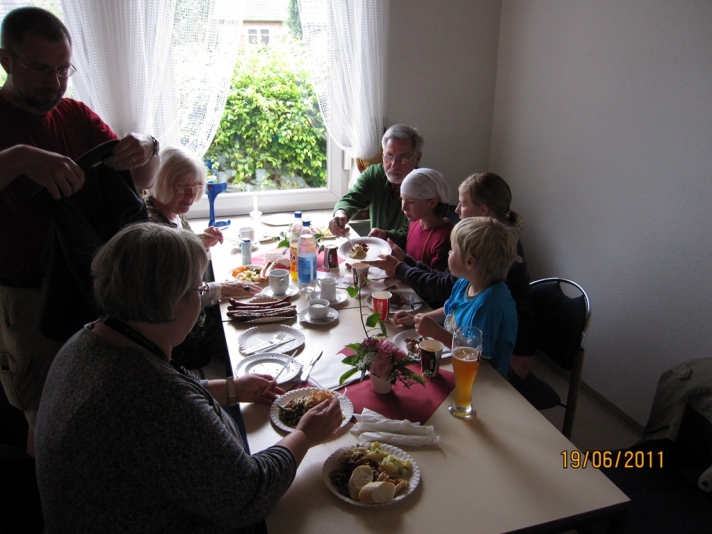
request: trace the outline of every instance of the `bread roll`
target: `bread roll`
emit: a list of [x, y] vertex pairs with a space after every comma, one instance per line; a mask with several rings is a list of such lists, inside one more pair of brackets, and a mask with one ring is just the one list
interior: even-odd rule
[[396, 487], [393, 483], [384, 481], [380, 481], [376, 482], [370, 482], [362, 487], [359, 493], [359, 501], [370, 504], [378, 504], [388, 502], [394, 498]]
[[373, 471], [371, 467], [367, 465], [361, 465], [354, 469], [348, 483], [348, 488], [351, 499], [359, 500], [359, 493], [362, 487], [373, 481]]

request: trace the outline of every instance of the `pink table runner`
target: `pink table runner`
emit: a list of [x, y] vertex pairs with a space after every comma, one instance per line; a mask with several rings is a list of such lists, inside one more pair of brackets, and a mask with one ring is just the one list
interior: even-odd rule
[[[324, 258], [325, 250], [318, 253], [317, 258], [317, 271], [324, 272], [332, 272], [323, 267]], [[264, 265], [264, 253], [260, 253], [252, 256], [252, 263], [256, 265]], [[338, 261], [339, 265], [345, 261], [344, 259], [339, 256]], [[285, 253], [285, 257], [289, 258], [289, 252]], [[279, 251], [279, 249], [275, 249], [274, 251]]]
[[[392, 391], [387, 394], [378, 394], [373, 392], [369, 378], [347, 386], [346, 396], [353, 402], [355, 413], [362, 413], [363, 408], [368, 408], [379, 413], [387, 418], [399, 420], [406, 419], [424, 424], [441, 404], [454, 388], [454, 376], [452, 372], [440, 369], [439, 375], [426, 381], [425, 388], [417, 383], [408, 388], [398, 381], [393, 387]], [[412, 366], [413, 371], [420, 372], [419, 366]]]

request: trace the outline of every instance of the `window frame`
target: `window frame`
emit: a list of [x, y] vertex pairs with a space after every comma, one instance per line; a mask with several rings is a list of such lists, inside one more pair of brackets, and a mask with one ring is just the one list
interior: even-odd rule
[[[284, 190], [256, 191], [233, 193], [223, 192], [215, 198], [215, 217], [248, 215], [253, 210], [253, 196], [258, 195], [258, 208], [263, 214], [283, 212], [291, 212], [295, 210], [332, 209], [335, 204], [348, 190], [348, 181], [351, 168], [351, 159], [328, 137], [327, 142], [327, 187], [318, 189], [312, 188]], [[203, 195], [191, 208], [186, 215], [189, 219], [200, 218], [206, 218], [210, 216], [210, 205], [207, 195]]]

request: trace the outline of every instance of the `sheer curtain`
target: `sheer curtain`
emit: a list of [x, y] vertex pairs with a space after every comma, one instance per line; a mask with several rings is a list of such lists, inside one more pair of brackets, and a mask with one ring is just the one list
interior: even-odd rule
[[242, 3], [229, 0], [123, 0], [119, 1], [61, 0], [64, 20], [73, 38], [73, 63], [79, 69], [73, 80], [77, 96], [93, 109], [121, 136], [131, 132], [147, 133], [155, 136], [165, 145], [180, 145], [201, 156], [205, 153], [219, 126], [231, 80], [238, 48], [241, 23], [240, 8]]
[[315, 90], [328, 132], [334, 141], [353, 158], [371, 159], [380, 153], [380, 142], [385, 126], [385, 105], [389, 0], [299, 0], [299, 11], [304, 41], [308, 49]]

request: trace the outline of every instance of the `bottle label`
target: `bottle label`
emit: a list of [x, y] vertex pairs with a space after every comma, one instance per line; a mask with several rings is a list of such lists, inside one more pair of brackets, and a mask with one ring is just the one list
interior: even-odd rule
[[300, 255], [298, 259], [298, 282], [301, 284], [312, 284], [316, 279], [316, 255]]

